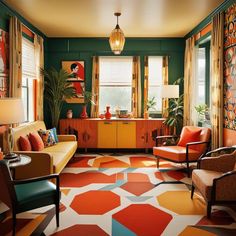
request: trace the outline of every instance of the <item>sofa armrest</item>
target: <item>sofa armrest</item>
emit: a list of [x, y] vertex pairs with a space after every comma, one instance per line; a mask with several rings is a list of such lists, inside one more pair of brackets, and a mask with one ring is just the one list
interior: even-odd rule
[[53, 158], [51, 154], [43, 152], [33, 151], [15, 151], [15, 153], [29, 156], [30, 158], [31, 156], [31, 162], [28, 164], [24, 166], [20, 166], [16, 168], [15, 169], [15, 178], [17, 179], [21, 179], [30, 178], [48, 175], [53, 173]]
[[76, 141], [76, 136], [74, 135], [57, 135], [59, 142], [68, 141]]

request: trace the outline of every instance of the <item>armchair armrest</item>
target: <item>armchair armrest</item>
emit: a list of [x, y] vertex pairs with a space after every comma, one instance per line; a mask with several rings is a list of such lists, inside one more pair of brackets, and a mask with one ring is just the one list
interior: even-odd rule
[[56, 179], [56, 190], [59, 196], [60, 188], [59, 175], [57, 174], [52, 174], [50, 175], [49, 175], [38, 177], [26, 179], [20, 180], [13, 180], [13, 182], [15, 185], [24, 184], [31, 183], [44, 180]]
[[20, 154], [26, 155], [30, 157], [31, 157], [31, 162], [28, 164], [24, 166], [20, 166], [15, 169], [15, 175], [16, 179], [23, 179], [35, 177], [39, 176], [43, 176], [48, 175], [53, 173], [53, 158], [51, 154], [50, 153], [35, 151], [15, 151], [15, 153]]
[[226, 201], [231, 202], [229, 201], [235, 202], [236, 196], [236, 190], [235, 192], [236, 184], [236, 171], [234, 170], [229, 172], [228, 172], [219, 177], [214, 179], [213, 182], [212, 194], [215, 201]]
[[221, 154], [230, 153], [234, 151], [235, 149], [236, 151], [236, 147], [220, 147], [220, 148], [210, 151], [205, 154], [205, 156], [217, 155]]
[[68, 141], [76, 141], [76, 136], [74, 135], [57, 135], [59, 142]]

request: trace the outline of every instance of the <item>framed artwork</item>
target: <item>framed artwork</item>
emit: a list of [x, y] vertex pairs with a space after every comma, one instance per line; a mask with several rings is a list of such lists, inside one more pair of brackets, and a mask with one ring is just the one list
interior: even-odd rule
[[62, 61], [62, 68], [66, 71], [67, 71], [69, 75], [68, 77], [68, 81], [72, 83], [73, 86], [76, 90], [77, 98], [67, 99], [66, 101], [69, 103], [83, 103], [84, 101], [83, 94], [85, 90], [85, 78], [84, 61]]
[[8, 93], [8, 85], [9, 67], [9, 61], [8, 54], [9, 56], [8, 49], [9, 44], [8, 41], [8, 33], [0, 29], [0, 98], [5, 97], [7, 97]]

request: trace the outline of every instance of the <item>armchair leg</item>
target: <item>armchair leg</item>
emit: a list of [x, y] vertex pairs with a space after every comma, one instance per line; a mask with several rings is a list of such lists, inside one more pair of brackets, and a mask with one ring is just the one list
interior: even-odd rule
[[187, 166], [187, 177], [190, 178], [190, 171], [189, 162], [188, 161], [186, 162]]
[[160, 157], [156, 156], [157, 160], [157, 168], [159, 168], [159, 158]]
[[191, 195], [191, 199], [193, 199], [194, 192], [195, 188], [193, 184], [192, 183]]
[[14, 212], [12, 212], [12, 235], [15, 236], [16, 234], [16, 213]]
[[59, 201], [55, 204], [56, 212], [56, 224], [58, 228], [59, 226], [59, 213], [60, 209], [59, 208], [59, 203], [60, 205]]
[[210, 219], [211, 217], [211, 206], [212, 208], [211, 202], [208, 202], [207, 205], [207, 218]]

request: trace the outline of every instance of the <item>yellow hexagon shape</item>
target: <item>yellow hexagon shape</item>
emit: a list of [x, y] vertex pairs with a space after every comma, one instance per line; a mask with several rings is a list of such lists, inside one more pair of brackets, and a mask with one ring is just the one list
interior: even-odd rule
[[162, 195], [157, 196], [157, 200], [161, 206], [174, 212], [181, 215], [205, 215], [206, 213], [206, 206], [204, 200], [196, 195], [191, 200], [191, 195], [190, 191], [165, 191], [167, 192], [160, 194]]

